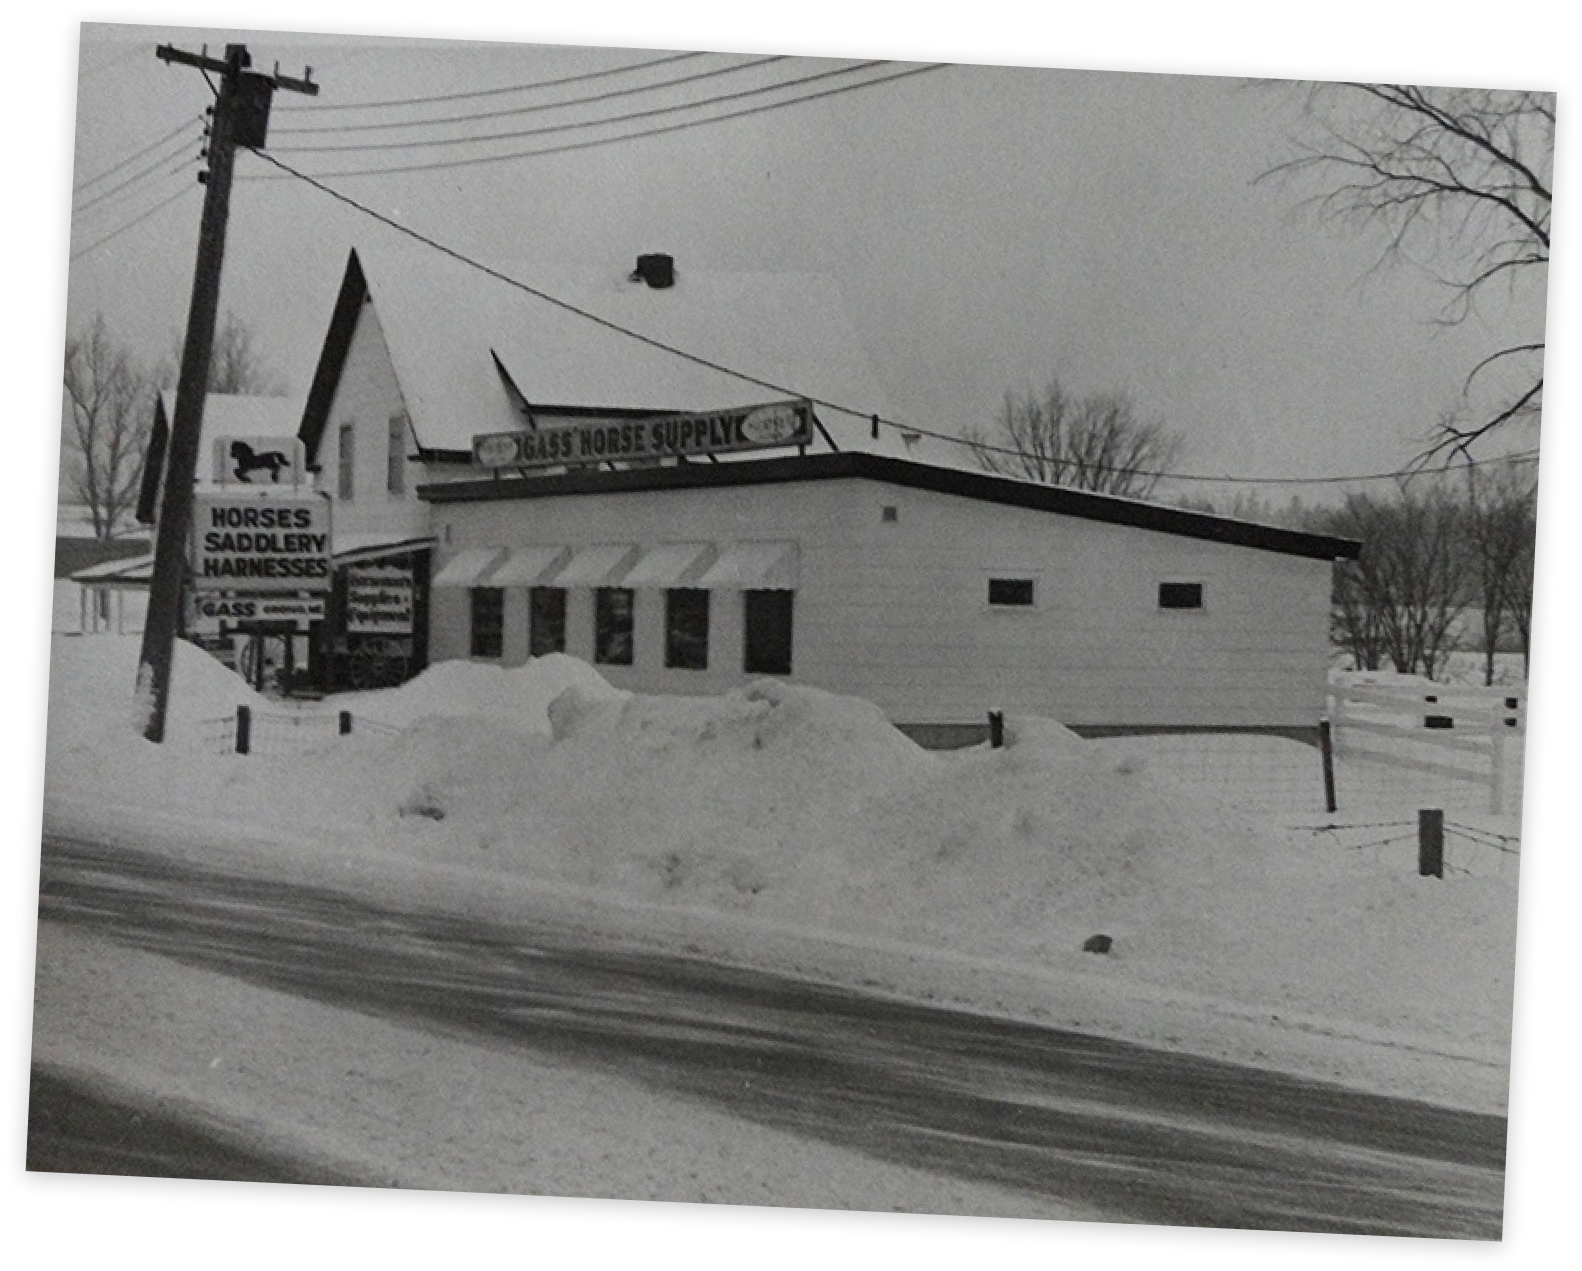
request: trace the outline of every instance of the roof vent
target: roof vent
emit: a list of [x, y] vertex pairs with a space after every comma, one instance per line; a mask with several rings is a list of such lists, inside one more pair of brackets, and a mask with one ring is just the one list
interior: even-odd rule
[[635, 270], [630, 277], [630, 281], [640, 281], [646, 283], [650, 288], [661, 289], [672, 287], [675, 281], [674, 258], [667, 254], [644, 254], [638, 256]]

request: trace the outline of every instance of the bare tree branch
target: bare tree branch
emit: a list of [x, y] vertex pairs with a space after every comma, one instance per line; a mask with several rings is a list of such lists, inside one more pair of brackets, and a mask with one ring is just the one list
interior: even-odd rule
[[[1458, 324], [1471, 314], [1480, 293], [1497, 282], [1513, 287], [1546, 284], [1550, 248], [1555, 108], [1553, 94], [1384, 84], [1340, 83], [1306, 86], [1306, 135], [1293, 141], [1299, 153], [1264, 173], [1262, 179], [1317, 183], [1323, 190], [1308, 201], [1321, 215], [1350, 225], [1381, 229], [1386, 237], [1381, 262], [1410, 261], [1425, 270], [1450, 292], [1445, 321]], [[1541, 416], [1544, 344], [1531, 339], [1514, 338], [1483, 359], [1467, 378], [1460, 420], [1447, 420], [1423, 458], [1452, 459], [1509, 422]], [[1497, 363], [1504, 367], [1501, 383], [1480, 384], [1480, 372]]]
[[152, 422], [153, 381], [129, 351], [112, 338], [101, 313], [85, 331], [69, 335], [66, 347], [63, 384], [67, 410], [64, 441], [68, 484], [75, 498], [88, 510], [96, 539], [109, 539], [126, 527], [127, 518], [135, 505]]
[[971, 428], [964, 435], [978, 462], [985, 470], [1044, 483], [1139, 498], [1149, 496], [1166, 470], [1176, 463], [1185, 443], [1160, 422], [1140, 419], [1130, 401], [1120, 394], [1103, 394], [1082, 398], [1071, 397], [1057, 379], [1051, 379], [1041, 392], [1029, 391], [1020, 396], [1008, 392], [992, 428]]

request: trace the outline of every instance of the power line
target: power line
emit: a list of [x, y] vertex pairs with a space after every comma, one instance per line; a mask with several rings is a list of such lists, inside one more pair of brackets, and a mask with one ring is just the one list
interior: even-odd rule
[[[468, 114], [403, 121], [388, 120], [361, 124], [335, 125], [312, 125], [298, 128], [284, 127], [275, 130], [276, 135], [293, 135], [398, 130], [466, 123], [538, 113], [582, 105], [669, 88], [785, 60], [785, 55], [770, 55], [669, 79], [553, 101]], [[305, 146], [294, 148], [299, 151], [360, 148], [355, 146], [335, 147]]]
[[283, 107], [282, 114], [302, 114], [332, 111], [363, 110], [436, 104], [455, 101], [480, 99], [556, 86], [623, 74], [705, 55], [701, 50], [674, 53], [627, 65], [544, 80], [483, 90], [401, 99], [389, 99], [347, 103], [318, 103], [307, 105]]
[[309, 145], [273, 147], [277, 152], [299, 154], [410, 149], [485, 143], [584, 130], [701, 109], [721, 103], [755, 97], [885, 65], [882, 61], [868, 61], [748, 89], [716, 95], [694, 102], [655, 107], [611, 116], [603, 119], [545, 125], [537, 127], [458, 138], [438, 138], [399, 142], [356, 143], [322, 146]]
[[[150, 218], [155, 214], [195, 188], [195, 186], [184, 184], [178, 190], [113, 231], [71, 254], [70, 260], [75, 261], [102, 246]], [[190, 163], [197, 163], [194, 158]]]
[[73, 193], [78, 193], [119, 171], [154, 150], [164, 145], [182, 133], [201, 121], [194, 116], [183, 122], [166, 134], [93, 176], [74, 184]]
[[[940, 68], [947, 64], [929, 64], [909, 68], [893, 74], [804, 94], [782, 101], [768, 103], [702, 119], [684, 121], [607, 138], [600, 138], [496, 155], [478, 156], [413, 164], [324, 172], [316, 175], [327, 178], [340, 178], [402, 174], [443, 170], [572, 152], [667, 134], [787, 107], [818, 99], [868, 88]], [[262, 158], [270, 157], [257, 151]]]
[[[594, 324], [675, 357], [784, 396], [802, 399], [824, 408], [890, 428], [900, 433], [920, 435], [983, 452], [1020, 456], [1021, 452], [884, 418], [856, 407], [811, 395], [796, 388], [757, 377], [621, 325], [513, 277], [405, 225], [262, 151], [254, 151], [261, 159], [336, 200], [407, 237], [497, 281]], [[1279, 484], [1340, 484], [1395, 479], [1415, 474], [1409, 469], [1394, 472], [1312, 478], [1253, 478], [1161, 472], [1140, 472], [1136, 475], [1191, 482], [1270, 485]], [[1496, 459], [1469, 462], [1469, 466], [1538, 458], [1534, 450]]]
[[169, 164], [175, 161], [182, 150], [187, 148], [193, 139], [183, 138], [180, 147], [167, 147], [169, 153], [163, 153], [116, 184], [76, 205], [72, 209], [73, 216], [86, 212], [114, 197], [151, 176], [157, 174]]

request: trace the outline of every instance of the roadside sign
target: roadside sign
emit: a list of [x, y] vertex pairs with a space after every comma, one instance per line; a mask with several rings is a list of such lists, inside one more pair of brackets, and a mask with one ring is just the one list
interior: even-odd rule
[[189, 593], [187, 630], [189, 634], [219, 635], [229, 631], [266, 624], [275, 625], [290, 624], [300, 631], [306, 631], [310, 623], [325, 618], [325, 599], [321, 596], [252, 595], [212, 592]]
[[225, 436], [216, 438], [213, 444], [213, 481], [223, 485], [246, 485], [297, 488], [305, 483], [305, 449], [298, 437], [262, 436]]
[[331, 517], [329, 501], [323, 497], [258, 491], [250, 493], [195, 493], [192, 524], [191, 581], [195, 589], [258, 592], [326, 591], [331, 585], [330, 547]]
[[414, 630], [415, 580], [413, 566], [378, 562], [348, 564], [346, 569], [347, 585], [346, 630], [348, 634], [411, 635]]

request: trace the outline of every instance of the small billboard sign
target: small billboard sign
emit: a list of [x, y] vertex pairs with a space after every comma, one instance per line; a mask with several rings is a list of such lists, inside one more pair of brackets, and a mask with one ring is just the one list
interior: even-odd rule
[[216, 438], [213, 444], [213, 481], [223, 485], [289, 486], [295, 488], [305, 483], [305, 452], [302, 442], [297, 437], [263, 436], [226, 436]]
[[374, 562], [351, 564], [346, 568], [347, 582], [346, 629], [348, 634], [410, 635], [414, 632], [414, 606], [415, 588], [414, 569], [409, 565]]
[[810, 401], [790, 401], [696, 414], [658, 416], [634, 420], [587, 420], [540, 424], [536, 429], [476, 435], [473, 439], [473, 462], [476, 467], [493, 470], [659, 459], [678, 456], [697, 457], [767, 448], [806, 445], [812, 441], [813, 415]]
[[318, 496], [258, 493], [195, 493], [192, 526], [191, 579], [194, 589], [236, 591], [326, 591], [331, 585], [330, 543], [331, 519], [329, 500]]
[[197, 592], [189, 594], [186, 630], [191, 634], [216, 635], [266, 624], [273, 626], [289, 624], [298, 631], [306, 631], [310, 623], [324, 619], [326, 606], [323, 596], [309, 596]]

